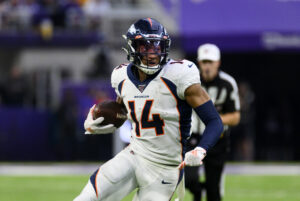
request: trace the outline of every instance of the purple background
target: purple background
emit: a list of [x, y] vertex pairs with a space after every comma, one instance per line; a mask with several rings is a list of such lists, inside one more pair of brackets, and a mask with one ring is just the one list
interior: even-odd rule
[[[63, 100], [67, 93], [72, 98], [66, 101], [60, 106], [67, 107], [71, 107], [65, 111], [72, 116], [74, 115], [70, 110], [75, 110], [74, 122], [74, 133], [63, 133], [57, 131], [57, 123], [64, 124], [59, 117], [63, 113], [53, 113], [53, 111], [47, 110], [39, 111], [32, 108], [8, 107], [0, 107], [0, 160], [8, 161], [15, 160], [29, 161], [62, 160], [75, 160], [90, 159], [93, 153], [100, 160], [108, 160], [111, 156], [111, 135], [101, 136], [94, 136], [83, 138], [84, 129], [83, 124], [90, 107], [100, 101], [90, 93], [92, 90], [106, 94], [106, 99], [115, 99], [115, 94], [109, 81], [97, 81], [79, 84], [70, 82], [63, 82], [61, 89], [61, 97]], [[81, 136], [81, 142], [74, 141], [78, 134]], [[76, 158], [72, 158], [70, 152], [77, 153]], [[58, 154], [63, 154], [65, 158], [58, 158]], [[66, 151], [59, 152], [62, 145]], [[64, 143], [58, 140], [65, 139]], [[84, 148], [85, 152], [80, 151]]]
[[[179, 19], [177, 20], [180, 32], [181, 42], [186, 52], [194, 52], [200, 43], [209, 42], [215, 43], [220, 46], [223, 51], [236, 51], [245, 50], [249, 51], [265, 50], [269, 50], [263, 40], [264, 33], [273, 32], [279, 33], [288, 38], [296, 35], [300, 40], [300, 1], [268, 0], [186, 0], [181, 0], [179, 6], [180, 10]], [[274, 49], [300, 49], [300, 45], [289, 45], [283, 44]], [[171, 0], [163, 0], [162, 4], [169, 12], [174, 4], [171, 3]]]

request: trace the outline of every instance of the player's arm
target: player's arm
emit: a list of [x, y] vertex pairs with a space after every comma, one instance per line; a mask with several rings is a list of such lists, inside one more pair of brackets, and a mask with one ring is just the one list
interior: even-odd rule
[[185, 94], [185, 98], [187, 102], [194, 110], [199, 117], [204, 123], [206, 127], [205, 128], [202, 138], [198, 146], [194, 150], [187, 152], [185, 156], [184, 165], [194, 166], [202, 164], [202, 161], [206, 154], [206, 151], [213, 146], [218, 140], [223, 130], [223, 125], [220, 117], [208, 95], [202, 88], [200, 84], [194, 84], [186, 89]]
[[236, 126], [240, 121], [240, 111], [234, 111], [236, 112], [232, 112], [223, 114], [220, 115], [222, 121], [224, 125], [232, 126]]
[[193, 108], [195, 108], [211, 100], [209, 96], [203, 89], [200, 84], [193, 84], [185, 90], [185, 98], [188, 104]]
[[206, 127], [203, 133], [202, 139], [199, 144], [199, 146], [200, 146], [206, 150], [207, 150], [213, 146], [218, 140], [223, 130], [223, 125], [220, 117], [208, 95], [202, 88], [199, 84], [194, 84], [187, 88], [185, 92], [185, 98], [187, 102], [194, 110], [201, 120], [202, 120]]

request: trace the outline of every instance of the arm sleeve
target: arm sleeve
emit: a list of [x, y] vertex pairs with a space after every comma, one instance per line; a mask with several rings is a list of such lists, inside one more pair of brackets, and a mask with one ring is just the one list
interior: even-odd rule
[[196, 108], [193, 109], [196, 113], [204, 123], [206, 127], [205, 128], [202, 138], [198, 146], [199, 146], [203, 148], [207, 151], [216, 144], [223, 130], [223, 126], [222, 121], [211, 100], [201, 105]]

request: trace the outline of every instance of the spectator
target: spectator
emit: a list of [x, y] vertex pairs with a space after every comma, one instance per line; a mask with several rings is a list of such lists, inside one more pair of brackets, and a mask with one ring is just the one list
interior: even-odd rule
[[7, 80], [3, 83], [1, 93], [2, 104], [8, 106], [23, 106], [27, 103], [28, 87], [27, 81], [26, 78], [18, 67], [12, 67], [10, 71]]
[[54, 0], [41, 0], [39, 3], [39, 4], [33, 15], [33, 24], [37, 27], [39, 27], [42, 23], [46, 21], [50, 21], [55, 27], [62, 27], [64, 26], [64, 22], [63, 15], [60, 14], [60, 8], [58, 2], [57, 2]]
[[22, 4], [20, 4], [19, 8], [19, 15], [20, 25], [22, 30], [27, 30], [31, 28], [32, 26], [32, 18], [33, 14], [37, 8], [38, 6], [38, 4], [34, 1], [36, 0], [24, 0]]
[[63, 5], [62, 3], [61, 9], [64, 20], [64, 27], [73, 28], [79, 28], [83, 26], [84, 21], [84, 17], [82, 8], [81, 8], [79, 3], [78, 0], [67, 0]]
[[95, 45], [91, 48], [94, 55], [93, 54], [91, 66], [88, 72], [87, 73], [87, 77], [90, 79], [104, 78], [108, 78], [112, 70], [111, 67], [111, 61], [109, 57], [109, 48], [105, 46], [97, 44], [98, 45]]
[[76, 124], [79, 113], [78, 108], [78, 104], [76, 100], [74, 92], [71, 90], [66, 90], [62, 98], [62, 101], [57, 113], [57, 115], [59, 122], [59, 134], [55, 143], [55, 147], [57, 152], [58, 158], [61, 160], [72, 160], [76, 159], [78, 153], [77, 152], [77, 143], [78, 143], [76, 138], [77, 130]]
[[85, 3], [84, 7], [84, 11], [87, 17], [88, 22], [88, 26], [92, 29], [98, 29], [101, 25], [101, 19], [111, 8], [111, 6], [109, 2], [105, 0], [89, 0]]
[[11, 0], [9, 1], [5, 1], [1, 3], [0, 9], [2, 25], [3, 28], [7, 28], [15, 30], [19, 28], [20, 27], [21, 13], [22, 12], [20, 0]]

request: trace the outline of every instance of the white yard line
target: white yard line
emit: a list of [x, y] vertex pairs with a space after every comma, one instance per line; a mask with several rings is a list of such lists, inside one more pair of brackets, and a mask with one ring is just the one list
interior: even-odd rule
[[227, 164], [225, 168], [225, 173], [228, 174], [241, 174], [248, 175], [246, 174], [253, 175], [300, 175], [300, 164]]
[[[98, 168], [100, 164], [95, 163], [91, 164], [90, 163], [86, 164], [81, 163], [79, 164], [73, 163], [75, 164], [46, 163], [48, 164], [13, 163], [0, 163], [0, 175], [50, 175], [48, 176], [55, 175], [87, 175], [91, 174]], [[259, 175], [300, 175], [300, 164], [227, 164], [225, 168], [225, 173], [228, 174]]]
[[95, 164], [57, 164], [59, 163], [51, 164], [40, 164], [34, 165], [28, 164], [24, 163], [26, 164], [0, 164], [0, 175], [50, 175], [48, 176], [55, 175], [81, 175], [92, 174], [98, 167], [99, 169], [99, 165]]

